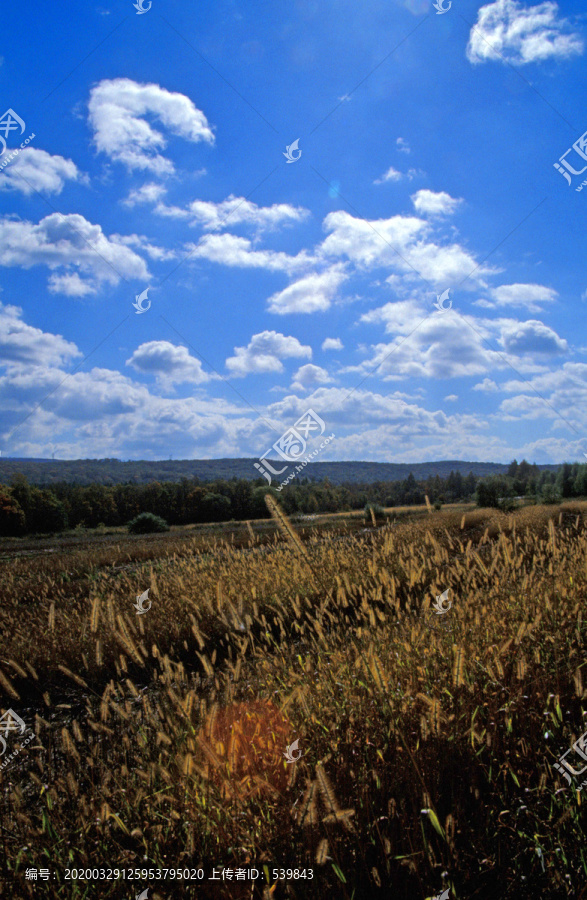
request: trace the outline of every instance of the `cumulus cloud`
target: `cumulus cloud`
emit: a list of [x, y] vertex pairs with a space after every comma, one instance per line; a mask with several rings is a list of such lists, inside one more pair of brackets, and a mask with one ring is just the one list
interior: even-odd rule
[[336, 432], [336, 459], [380, 459], [383, 447], [385, 459], [396, 461], [459, 458], [459, 440], [464, 444], [461, 458], [472, 459], [471, 453], [477, 451], [479, 459], [488, 459], [488, 443], [493, 447], [499, 441], [478, 433], [489, 428], [482, 416], [448, 414], [443, 410], [428, 410], [404, 399], [399, 393], [385, 395], [359, 388], [349, 396], [348, 389], [333, 387], [320, 387], [306, 397], [288, 396], [270, 406], [269, 411], [282, 421], [293, 422], [310, 407], [318, 413], [327, 424], [327, 429]]
[[[526, 356], [533, 351], [543, 354], [561, 353], [566, 350], [566, 343], [542, 323], [533, 321], [521, 323], [511, 319], [493, 320], [436, 312], [431, 315], [415, 301], [402, 301], [387, 304], [362, 316], [360, 321], [371, 324], [384, 324], [386, 332], [395, 335], [393, 342], [374, 345], [372, 358], [354, 370], [369, 372], [378, 367], [378, 376], [388, 380], [411, 377], [446, 378], [480, 375], [512, 365], [521, 372], [538, 372], [542, 367]], [[491, 349], [490, 341], [498, 341], [506, 352]]]
[[391, 181], [393, 182], [402, 181], [405, 177], [408, 181], [412, 181], [417, 176], [423, 174], [418, 169], [410, 168], [407, 173], [403, 173], [397, 170], [392, 166], [381, 176], [372, 183], [377, 184], [383, 184]]
[[561, 338], [550, 328], [540, 321], [534, 320], [529, 320], [525, 322], [507, 324], [502, 327], [501, 337], [503, 346], [509, 353], [518, 354], [536, 353], [541, 354], [559, 354], [567, 352], [568, 348], [567, 341]]
[[22, 320], [23, 310], [19, 307], [0, 303], [0, 365], [24, 364], [39, 366], [58, 366], [82, 355], [74, 343], [66, 340], [60, 335], [44, 332], [40, 329], [27, 324]]
[[166, 193], [166, 189], [163, 185], [153, 182], [149, 182], [136, 189], [130, 191], [126, 199], [122, 201], [125, 206], [132, 207], [136, 205], [149, 204], [155, 203], [161, 199]]
[[483, 381], [473, 386], [472, 390], [476, 391], [480, 391], [494, 393], [499, 391], [499, 388], [495, 381], [491, 379], [486, 377]]
[[202, 258], [220, 264], [234, 267], [266, 269], [270, 271], [282, 271], [292, 275], [307, 267], [316, 260], [303, 251], [294, 257], [280, 251], [264, 250], [254, 250], [252, 242], [246, 238], [227, 233], [205, 235], [198, 244], [188, 243], [185, 248], [192, 259]]
[[170, 133], [195, 143], [203, 141], [210, 144], [214, 144], [214, 134], [203, 112], [196, 107], [190, 98], [182, 94], [168, 91], [156, 84], [140, 84], [127, 78], [118, 78], [111, 80], [103, 80], [91, 90], [89, 104], [89, 122], [94, 132], [93, 138], [97, 151], [105, 153], [112, 160], [122, 163], [129, 171], [138, 170], [152, 171], [158, 175], [171, 174], [174, 170], [172, 162], [159, 153], [168, 145], [165, 136], [149, 124], [145, 117], [149, 115], [158, 120]]
[[475, 305], [491, 308], [510, 306], [527, 308], [529, 312], [539, 312], [543, 309], [542, 304], [554, 302], [559, 295], [555, 290], [539, 284], [527, 283], [529, 284], [515, 284], [503, 285], [490, 289], [489, 294], [492, 300], [476, 301]]
[[536, 375], [526, 381], [512, 380], [503, 385], [504, 390], [518, 395], [502, 402], [500, 409], [503, 416], [512, 420], [521, 419], [550, 419], [553, 427], [568, 431], [568, 422], [575, 423], [578, 430], [584, 433], [587, 428], [587, 365], [578, 363], [566, 363], [559, 369]]
[[298, 369], [293, 378], [291, 390], [304, 391], [315, 388], [320, 385], [330, 383], [332, 380], [328, 373], [324, 368], [311, 364], [306, 364]]
[[[250, 439], [256, 428], [250, 410], [218, 398], [195, 397], [175, 398], [153, 396], [145, 385], [139, 384], [119, 372], [97, 367], [88, 372], [75, 372], [69, 375], [61, 369], [21, 364], [6, 377], [0, 377], [0, 406], [3, 411], [3, 428], [10, 436], [11, 455], [46, 456], [55, 450], [60, 455], [73, 458], [104, 457], [155, 459], [167, 458], [170, 446], [178, 458], [226, 457], [240, 455], [244, 441], [251, 456], [257, 444]], [[40, 397], [46, 397], [37, 409]], [[10, 425], [20, 426], [11, 432]]]
[[411, 151], [410, 147], [407, 141], [402, 137], [398, 137], [396, 140], [396, 146], [399, 151], [404, 153], [409, 154]]
[[370, 220], [355, 218], [345, 211], [336, 211], [327, 215], [324, 221], [324, 229], [330, 233], [321, 246], [321, 251], [325, 256], [338, 257], [345, 256], [360, 267], [369, 268], [382, 267], [391, 268], [406, 276], [413, 278], [419, 275], [441, 289], [460, 282], [470, 275], [469, 282], [473, 285], [482, 281], [483, 276], [494, 271], [488, 267], [478, 266], [473, 256], [458, 244], [439, 245], [430, 238], [433, 232], [431, 223], [418, 217], [396, 215], [388, 219]]
[[348, 277], [342, 265], [336, 265], [321, 273], [315, 273], [305, 276], [269, 298], [268, 303], [269, 312], [282, 315], [293, 313], [311, 313], [328, 309], [339, 287]]
[[3, 176], [0, 180], [0, 190], [17, 190], [28, 196], [36, 191], [48, 194], [60, 194], [66, 181], [87, 181], [87, 177], [80, 173], [73, 161], [58, 155], [52, 155], [43, 150], [30, 147], [23, 149], [9, 167], [4, 170]]
[[445, 215], [454, 213], [457, 208], [463, 203], [463, 199], [453, 198], [446, 192], [435, 192], [425, 189], [421, 189], [411, 196], [412, 202], [416, 211], [421, 214], [437, 215]]
[[151, 243], [146, 236], [136, 234], [126, 235], [112, 234], [109, 239], [125, 246], [130, 246], [138, 248], [148, 255], [152, 260], [163, 261], [176, 258], [177, 254], [175, 251], [167, 249]]
[[281, 225], [303, 222], [309, 215], [309, 210], [284, 203], [276, 204], [266, 207], [261, 207], [245, 198], [231, 195], [225, 200], [217, 203], [210, 201], [194, 200], [184, 209], [159, 204], [154, 211], [172, 217], [191, 219], [190, 225], [198, 225], [209, 231], [215, 231], [241, 224], [253, 226], [258, 233], [275, 230]]
[[61, 275], [55, 274], [50, 275], [48, 282], [48, 289], [50, 293], [79, 298], [95, 293], [95, 288], [89, 283], [82, 280], [78, 274], [74, 273], [65, 274]]
[[328, 350], [336, 350], [336, 351], [344, 349], [344, 346], [340, 338], [326, 338], [321, 345], [321, 349], [325, 351]]
[[559, 8], [557, 2], [544, 2], [534, 6], [525, 6], [515, 0], [498, 0], [480, 8], [476, 25], [471, 29], [466, 57], [474, 64], [492, 60], [517, 64], [526, 64], [552, 58], [566, 58], [583, 52], [584, 46], [583, 41], [579, 35], [570, 31], [567, 20], [559, 17]]
[[396, 380], [408, 377], [445, 378], [479, 375], [495, 368], [504, 368], [505, 362], [498, 354], [485, 347], [480, 337], [474, 332], [467, 329], [453, 317], [441, 316], [428, 319], [407, 340], [397, 336], [391, 343], [375, 344], [373, 357], [360, 368], [367, 373], [377, 368], [377, 375], [385, 380]]
[[140, 345], [125, 363], [143, 374], [155, 375], [159, 381], [168, 386], [174, 383], [191, 383], [200, 384], [210, 381], [214, 376], [205, 372], [199, 359], [192, 357], [186, 347], [173, 344], [164, 340], [145, 342]]
[[49, 291], [56, 292], [63, 290], [70, 296], [83, 296], [89, 293], [95, 293], [102, 283], [117, 284], [122, 277], [142, 281], [149, 279], [149, 272], [144, 260], [131, 250], [114, 239], [106, 236], [99, 225], [94, 225], [79, 214], [64, 215], [55, 212], [41, 220], [38, 224], [6, 217], [0, 219], [0, 266], [27, 268], [43, 264], [55, 273], [49, 283]]
[[234, 347], [235, 356], [226, 359], [226, 365], [231, 374], [236, 377], [243, 377], [252, 373], [281, 373], [284, 369], [281, 359], [292, 358], [311, 358], [312, 354], [311, 347], [303, 345], [295, 338], [273, 331], [266, 331], [253, 335], [247, 347]]

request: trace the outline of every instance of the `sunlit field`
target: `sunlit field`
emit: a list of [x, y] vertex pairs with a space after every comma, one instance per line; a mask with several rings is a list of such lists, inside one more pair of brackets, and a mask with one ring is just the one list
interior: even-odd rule
[[[40, 540], [5, 540], [0, 543], [1, 707], [20, 715], [36, 737], [0, 771], [0, 825], [5, 897], [135, 897], [149, 887], [149, 897], [242, 898], [426, 898], [445, 891], [459, 898], [586, 897], [587, 863], [582, 795], [552, 767], [586, 729], [587, 694], [584, 688], [587, 502], [522, 508], [512, 513], [465, 509], [388, 511], [385, 520], [365, 521], [365, 514], [286, 519], [274, 502], [270, 521], [173, 529], [169, 534], [135, 537], [114, 530]], [[430, 606], [447, 589], [450, 608], [440, 617]], [[30, 867], [52, 871], [49, 882], [24, 878]], [[147, 589], [150, 608], [140, 615], [133, 604]], [[235, 876], [238, 869], [258, 871], [255, 881]], [[138, 870], [131, 884], [123, 882], [120, 871]], [[99, 868], [112, 871], [110, 878], [91, 876]]]

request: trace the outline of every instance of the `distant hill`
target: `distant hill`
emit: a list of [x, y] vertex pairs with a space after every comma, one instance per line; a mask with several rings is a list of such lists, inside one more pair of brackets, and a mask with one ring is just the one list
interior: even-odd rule
[[[57, 460], [28, 458], [0, 458], [0, 483], [8, 484], [14, 474], [21, 473], [33, 484], [43, 485], [64, 482], [85, 485], [93, 483], [107, 484], [126, 483], [140, 484], [155, 481], [179, 481], [183, 478], [197, 478], [203, 481], [238, 478], [254, 480], [260, 476], [254, 465], [259, 459], [233, 458], [211, 460], [125, 461], [113, 459]], [[509, 467], [505, 464], [451, 460], [421, 463], [385, 463], [360, 461], [318, 462], [309, 463], [300, 475], [311, 480], [321, 480], [327, 477], [332, 484], [355, 483], [404, 480], [411, 472], [417, 480], [437, 475], [444, 478], [454, 471], [465, 476], [472, 472], [476, 477], [505, 473]], [[540, 465], [538, 469], [556, 471], [558, 465]], [[276, 470], [283, 468], [284, 462], [270, 461]], [[284, 478], [291, 472], [291, 468], [282, 474]]]

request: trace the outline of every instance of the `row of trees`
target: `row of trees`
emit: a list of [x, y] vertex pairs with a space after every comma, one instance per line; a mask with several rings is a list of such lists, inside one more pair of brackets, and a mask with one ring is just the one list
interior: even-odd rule
[[[268, 516], [263, 496], [270, 489], [261, 477], [256, 481], [235, 478], [202, 483], [197, 479], [184, 478], [178, 482], [152, 482], [147, 484], [79, 485], [62, 482], [43, 488], [30, 484], [23, 475], [15, 475], [9, 485], [0, 485], [0, 535], [57, 532], [68, 528], [124, 525], [141, 513], [150, 512], [172, 525], [264, 518]], [[509, 467], [507, 474], [483, 478], [452, 472], [445, 478], [436, 475], [417, 482], [412, 473], [404, 480], [388, 482], [332, 484], [326, 478], [320, 482], [310, 482], [306, 479], [295, 481], [276, 495], [287, 514], [330, 512], [360, 509], [371, 503], [388, 507], [423, 504], [427, 495], [432, 504], [476, 500], [479, 505], [507, 508], [516, 496], [532, 497], [543, 503], [574, 496], [587, 496], [587, 465], [565, 464], [555, 473], [539, 470], [525, 461], [518, 464], [515, 459]]]
[[564, 463], [556, 473], [548, 471], [532, 471], [536, 468], [523, 461], [519, 465], [515, 459], [510, 465], [507, 475], [490, 476], [479, 480], [475, 494], [478, 505], [482, 507], [495, 507], [507, 510], [513, 508], [516, 497], [523, 496], [536, 499], [539, 503], [556, 503], [566, 499], [587, 496], [587, 465]]

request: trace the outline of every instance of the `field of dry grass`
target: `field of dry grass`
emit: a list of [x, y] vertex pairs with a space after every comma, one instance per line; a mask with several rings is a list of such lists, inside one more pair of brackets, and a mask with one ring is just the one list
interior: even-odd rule
[[[127, 897], [151, 885], [149, 897], [426, 898], [448, 889], [457, 898], [586, 897], [585, 817], [580, 793], [563, 781], [552, 766], [586, 728], [587, 693], [584, 689], [587, 502], [552, 507], [528, 507], [510, 515], [488, 510], [445, 510], [364, 532], [365, 523], [290, 523], [274, 508], [274, 523], [244, 525], [227, 539], [212, 529], [133, 539], [124, 536], [17, 551], [13, 542], [0, 547], [0, 708], [13, 708], [37, 737], [0, 772], [0, 833], [7, 897]], [[66, 868], [204, 869], [205, 880], [179, 883], [144, 877], [130, 885], [65, 881]], [[209, 881], [213, 868], [255, 867], [261, 873], [253, 888], [249, 881]], [[449, 588], [449, 629], [431, 628], [430, 601]], [[56, 877], [44, 885], [24, 880], [26, 867], [49, 868]], [[313, 878], [274, 879], [273, 870], [312, 871]], [[132, 604], [148, 588], [152, 607], [138, 616]], [[297, 739], [302, 758], [287, 764], [283, 751]]]

